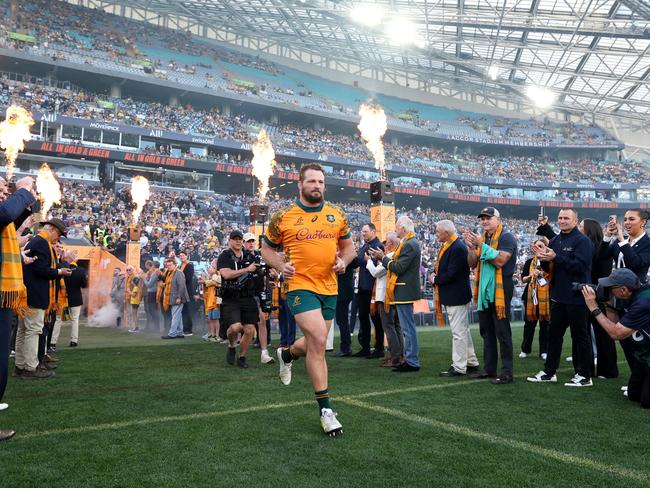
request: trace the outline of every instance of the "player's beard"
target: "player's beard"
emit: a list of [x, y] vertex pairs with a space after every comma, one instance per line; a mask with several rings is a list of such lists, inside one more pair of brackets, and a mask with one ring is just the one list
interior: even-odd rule
[[306, 192], [304, 188], [301, 191], [301, 195], [304, 199], [306, 201], [311, 204], [318, 204], [322, 202], [323, 200], [323, 194], [321, 193], [317, 195], [310, 193]]

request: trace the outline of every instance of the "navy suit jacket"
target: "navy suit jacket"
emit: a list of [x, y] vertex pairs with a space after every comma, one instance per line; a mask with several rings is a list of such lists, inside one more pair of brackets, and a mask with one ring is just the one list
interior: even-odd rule
[[88, 287], [88, 278], [87, 269], [63, 262], [60, 262], [61, 266], [72, 269], [72, 275], [64, 278], [68, 300], [68, 306], [73, 307], [82, 306], [83, 302], [82, 289]]
[[369, 248], [385, 250], [379, 239], [375, 237], [370, 243], [365, 242], [360, 248], [357, 255], [356, 263], [359, 268], [359, 279], [358, 288], [361, 290], [371, 291], [373, 288], [375, 283], [375, 279], [366, 267], [366, 262], [364, 258], [365, 253], [367, 252]]
[[448, 249], [443, 255], [438, 266], [438, 273], [435, 277], [434, 281], [434, 285], [438, 286], [441, 304], [451, 306], [465, 305], [471, 301], [472, 295], [470, 284], [470, 269], [467, 261], [468, 249], [461, 239], [457, 239]]
[[52, 259], [49, 246], [46, 240], [37, 235], [26, 245], [26, 249], [30, 251], [29, 256], [38, 258], [31, 264], [27, 265], [23, 264], [23, 277], [27, 292], [27, 303], [30, 308], [47, 309], [50, 304], [49, 288], [51, 280], [55, 280], [59, 277], [57, 269], [51, 269]]

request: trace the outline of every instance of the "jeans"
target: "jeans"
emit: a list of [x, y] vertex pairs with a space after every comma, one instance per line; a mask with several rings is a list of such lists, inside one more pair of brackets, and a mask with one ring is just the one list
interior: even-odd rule
[[146, 328], [158, 331], [161, 318], [160, 316], [159, 309], [156, 302], [156, 292], [148, 292], [144, 299], [146, 318]]
[[336, 304], [335, 320], [340, 332], [340, 345], [339, 350], [344, 353], [348, 353], [351, 352], [351, 335], [349, 319], [349, 308], [352, 298], [347, 296], [343, 298], [339, 297]]
[[404, 360], [411, 366], [416, 367], [420, 367], [419, 358], [418, 359], [419, 349], [412, 302], [407, 304], [395, 304], [399, 321], [404, 338]]
[[183, 330], [182, 311], [185, 305], [182, 304], [178, 305], [171, 305], [171, 325], [168, 334], [169, 337], [184, 336]]

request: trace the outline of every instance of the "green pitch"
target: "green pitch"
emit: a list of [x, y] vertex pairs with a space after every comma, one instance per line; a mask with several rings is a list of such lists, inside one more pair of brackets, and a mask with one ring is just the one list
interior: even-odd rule
[[[568, 486], [650, 486], [650, 414], [623, 397], [619, 389], [627, 380], [627, 366], [620, 351], [621, 379], [595, 381], [594, 388], [572, 389], [561, 386], [573, 373], [570, 363], [562, 363], [558, 385], [526, 383], [525, 377], [542, 369], [542, 361], [536, 357], [515, 360], [515, 383], [496, 387], [485, 381], [437, 377], [450, 363], [451, 339], [449, 330], [421, 329], [420, 336], [422, 371], [402, 375], [377, 366], [377, 360], [329, 357], [330, 391], [345, 432], [341, 438], [326, 438], [320, 429], [316, 405], [302, 359], [295, 364], [292, 384], [285, 388], [277, 378], [277, 365], [260, 365], [259, 350], [250, 350], [248, 371], [226, 365], [225, 346], [205, 343], [196, 337], [172, 341], [110, 329], [81, 329], [80, 348], [59, 347], [60, 365], [54, 380], [10, 380], [5, 400], [11, 407], [0, 414], [0, 428], [15, 428], [19, 433], [14, 440], [0, 443], [0, 478], [2, 487], [293, 487]], [[477, 330], [472, 330], [480, 360], [482, 343]], [[523, 329], [513, 328], [516, 354]]]

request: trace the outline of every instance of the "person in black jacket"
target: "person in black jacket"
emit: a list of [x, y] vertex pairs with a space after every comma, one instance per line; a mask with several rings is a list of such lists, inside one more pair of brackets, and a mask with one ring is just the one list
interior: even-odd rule
[[48, 378], [54, 374], [50, 371], [37, 369], [39, 365], [38, 357], [39, 335], [42, 333], [46, 311], [48, 312], [56, 306], [55, 282], [62, 276], [70, 276], [73, 271], [67, 268], [56, 268], [56, 260], [52, 247], [53, 243], [66, 234], [65, 224], [60, 220], [55, 218], [43, 223], [42, 229], [26, 246], [25, 250], [31, 257], [36, 258], [31, 264], [23, 265], [23, 278], [27, 291], [27, 308], [24, 320], [20, 323], [17, 331], [15, 365], [17, 374], [24, 378]]
[[565, 330], [570, 326], [575, 352], [573, 359], [575, 374], [564, 386], [579, 387], [593, 386], [591, 375], [592, 356], [590, 335], [585, 310], [584, 299], [581, 292], [572, 290], [572, 282], [589, 283], [591, 279], [591, 265], [593, 254], [593, 247], [589, 239], [577, 229], [578, 215], [574, 209], [561, 209], [558, 216], [558, 222], [561, 232], [551, 240], [548, 247], [541, 241], [536, 241], [533, 246], [536, 257], [542, 262], [545, 271], [550, 271], [552, 266], [550, 297], [552, 302], [549, 335], [548, 353], [544, 369], [527, 380], [531, 382], [557, 382], [556, 370], [558, 369]]
[[[88, 274], [86, 269], [78, 266], [77, 261], [77, 251], [73, 250], [69, 250], [64, 253], [61, 265], [72, 269], [72, 274], [64, 279], [68, 299], [69, 317], [68, 323], [71, 327], [70, 340], [70, 347], [77, 347], [78, 343], [79, 327], [79, 319], [83, 303], [82, 289], [87, 288], [88, 284]], [[61, 327], [63, 323], [61, 316], [57, 316], [52, 337], [51, 345], [56, 346], [59, 336]]]
[[[610, 219], [606, 231], [605, 241], [609, 241], [609, 255], [613, 258], [615, 268], [627, 268], [634, 272], [642, 284], [649, 282], [647, 276], [650, 265], [650, 238], [645, 231], [648, 218], [648, 212], [642, 209], [631, 209], [625, 212], [623, 226], [614, 218]], [[630, 369], [634, 371], [636, 360], [633, 351], [632, 339], [628, 338], [619, 341], [623, 350]]]
[[[30, 177], [26, 177], [16, 182], [16, 190], [12, 195], [8, 195], [8, 188], [4, 179], [0, 178], [0, 268], [2, 272], [0, 279], [0, 402], [3, 398], [7, 385], [12, 324], [16, 312], [21, 305], [15, 290], [22, 289], [22, 269], [20, 265], [19, 244], [19, 234], [16, 230], [31, 214], [30, 206], [36, 201], [34, 189], [34, 180]], [[15, 430], [0, 430], [0, 441], [11, 439], [15, 436]], [[7, 278], [11, 278], [9, 268], [15, 267], [15, 281]], [[0, 403], [0, 411], [8, 408], [8, 404]]]
[[477, 371], [479, 366], [469, 328], [469, 321], [467, 305], [472, 299], [469, 277], [470, 271], [467, 260], [468, 250], [466, 245], [458, 238], [454, 224], [449, 220], [441, 220], [436, 224], [435, 233], [437, 240], [443, 245], [439, 253], [435, 272], [430, 275], [431, 284], [438, 289], [435, 297], [439, 298], [440, 306], [444, 305], [446, 309], [453, 340], [452, 347], [452, 365], [447, 371], [441, 372], [439, 376], [450, 377], [465, 375], [468, 371]]
[[[355, 262], [359, 269], [358, 302], [358, 307], [360, 327], [358, 335], [358, 339], [362, 349], [353, 355], [356, 357], [366, 356], [374, 358], [379, 358], [384, 356], [384, 350], [383, 346], [384, 334], [380, 319], [378, 314], [371, 314], [371, 303], [375, 279], [367, 269], [366, 264], [368, 259], [372, 259], [369, 254], [371, 249], [377, 249], [384, 250], [383, 246], [376, 235], [376, 226], [370, 222], [362, 226], [361, 234], [364, 240], [364, 244], [359, 248]], [[372, 354], [370, 349], [371, 329], [370, 321], [371, 317], [375, 328], [375, 349]]]

